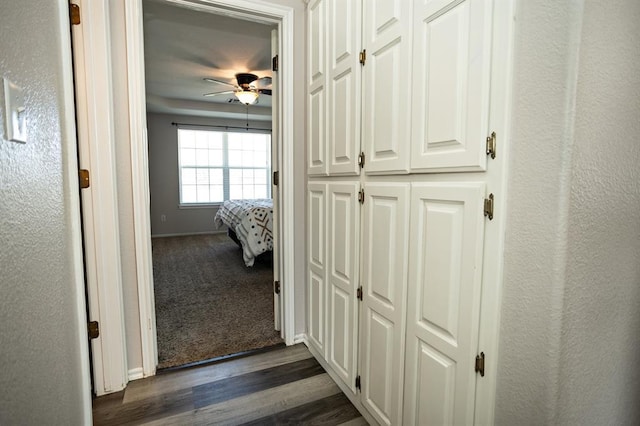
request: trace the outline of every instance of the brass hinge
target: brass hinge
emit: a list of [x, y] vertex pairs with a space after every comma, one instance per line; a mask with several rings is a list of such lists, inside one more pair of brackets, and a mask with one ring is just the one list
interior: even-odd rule
[[361, 377], [358, 375], [355, 380], [355, 385], [356, 389], [361, 390]]
[[491, 193], [488, 198], [487, 197], [484, 201], [484, 216], [491, 220], [493, 219], [494, 207], [494, 195]]
[[280, 281], [274, 281], [274, 291], [276, 294], [280, 294], [281, 288], [281, 286]]
[[481, 377], [484, 377], [485, 371], [485, 356], [484, 352], [481, 352], [480, 355], [476, 355], [475, 366], [475, 372], [480, 374]]
[[365, 198], [365, 196], [364, 189], [361, 189], [358, 194], [358, 200], [360, 204], [364, 204]]
[[361, 152], [358, 157], [358, 165], [361, 167], [359, 168], [364, 168], [365, 162], [365, 156], [364, 152]]
[[364, 66], [366, 62], [366, 49], [364, 49], [360, 52], [359, 57], [359, 62]]
[[363, 290], [362, 286], [359, 286], [357, 289], [357, 300], [358, 298], [361, 302], [363, 299]]
[[99, 323], [96, 321], [92, 321], [88, 322], [88, 333], [89, 339], [94, 339], [99, 337]]
[[78, 5], [76, 4], [70, 3], [70, 21], [72, 25], [78, 25], [81, 23], [80, 16], [80, 9]]
[[79, 184], [81, 189], [89, 188], [90, 184], [90, 178], [89, 171], [85, 169], [80, 169], [79, 172]]
[[273, 174], [273, 184], [274, 186], [278, 186], [279, 184], [279, 171], [274, 171]]
[[277, 55], [272, 58], [272, 71], [278, 71], [279, 67], [279, 55]]
[[486, 138], [486, 154], [491, 156], [492, 159], [495, 159], [496, 155], [496, 133], [492, 132], [490, 136]]

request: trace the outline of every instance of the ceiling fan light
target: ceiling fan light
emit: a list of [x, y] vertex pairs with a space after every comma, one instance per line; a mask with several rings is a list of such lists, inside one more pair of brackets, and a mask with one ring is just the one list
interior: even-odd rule
[[242, 104], [249, 105], [255, 103], [258, 97], [258, 93], [253, 91], [237, 91], [236, 90], [235, 95]]

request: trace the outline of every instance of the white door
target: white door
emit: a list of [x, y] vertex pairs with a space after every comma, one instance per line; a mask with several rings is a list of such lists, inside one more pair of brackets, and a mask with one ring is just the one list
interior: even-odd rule
[[[275, 288], [275, 282], [280, 282], [281, 259], [280, 246], [281, 248], [280, 237], [280, 195], [279, 188], [272, 180], [273, 220], [274, 221], [272, 230], [273, 240], [273, 279]], [[279, 84], [277, 71], [273, 71], [272, 82], [272, 169], [279, 172], [279, 161], [280, 155], [278, 148], [280, 145], [280, 121], [278, 104], [279, 100], [278, 95], [278, 90]], [[274, 329], [280, 331], [282, 327], [281, 291], [278, 291], [274, 288]], [[278, 30], [272, 30], [271, 35], [271, 48], [272, 58], [278, 57]]]
[[411, 15], [412, 3], [407, 0], [378, 0], [374, 1], [364, 1], [363, 46], [366, 51], [366, 57], [363, 69], [363, 119], [362, 126], [366, 173], [407, 173], [409, 169], [412, 79], [411, 74]]
[[307, 248], [308, 256], [307, 298], [308, 302], [307, 318], [308, 328], [307, 334], [309, 344], [314, 346], [316, 350], [326, 358], [326, 324], [327, 272], [326, 249], [327, 236], [326, 215], [326, 184], [311, 182], [308, 184], [307, 203], [308, 218], [307, 222], [308, 230], [308, 244]]
[[408, 292], [404, 423], [426, 425], [473, 424], [476, 381], [475, 363], [478, 341], [483, 259], [484, 229], [483, 201], [485, 194], [485, 184], [477, 182], [459, 183], [414, 183], [411, 190], [410, 270]]
[[357, 160], [360, 152], [361, 67], [359, 61], [359, 50], [361, 46], [361, 0], [328, 0], [327, 39], [328, 63], [328, 128], [329, 160], [328, 171], [330, 175], [357, 175], [361, 171]]
[[403, 374], [405, 329], [408, 244], [409, 236], [409, 183], [378, 183], [365, 185], [365, 195], [363, 225], [363, 242], [361, 254], [363, 295], [360, 317], [360, 345], [361, 402], [381, 425], [402, 425]]
[[325, 68], [326, 54], [326, 2], [322, 0], [317, 0], [310, 3], [307, 12], [308, 29], [307, 38], [307, 59], [308, 73], [307, 84], [308, 88], [307, 101], [308, 112], [307, 117], [307, 138], [308, 142], [307, 157], [307, 168], [309, 176], [321, 176], [327, 174], [326, 113], [326, 72]]
[[492, 23], [491, 18], [492, 0], [443, 0], [427, 2], [415, 0], [414, 7], [413, 91], [413, 125], [411, 167], [412, 171], [453, 171], [486, 170], [486, 139], [488, 135], [491, 40]]
[[356, 292], [359, 280], [358, 250], [360, 231], [360, 208], [357, 198], [360, 182], [342, 182], [328, 184], [328, 215], [329, 229], [327, 258], [328, 264], [328, 336], [327, 340], [328, 348], [327, 361], [344, 383], [354, 392], [357, 363], [357, 303]]

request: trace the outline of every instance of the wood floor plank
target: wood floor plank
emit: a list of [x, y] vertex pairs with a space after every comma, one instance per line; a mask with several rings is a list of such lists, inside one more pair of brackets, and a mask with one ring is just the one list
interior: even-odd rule
[[342, 423], [337, 426], [366, 426], [370, 424], [367, 421], [364, 417], [359, 417], [354, 419], [347, 422]]
[[324, 398], [341, 392], [339, 388], [327, 374], [323, 373], [312, 377], [226, 401], [153, 421], [145, 424], [154, 425], [236, 425], [244, 423], [285, 410]]
[[328, 397], [276, 413], [270, 416], [260, 418], [244, 424], [243, 426], [273, 426], [286, 424], [288, 425], [333, 426], [362, 416], [360, 414], [344, 394], [340, 393]]
[[214, 364], [175, 371], [165, 374], [161, 374], [148, 378], [130, 382], [125, 392], [123, 403], [126, 404], [164, 393], [197, 386], [273, 367], [310, 358], [313, 357], [302, 343], [284, 348]]
[[325, 373], [323, 369], [317, 361], [313, 358], [307, 359], [238, 376], [201, 385], [193, 388], [194, 408], [200, 408], [209, 405], [218, 403], [252, 393], [279, 386], [316, 375]]

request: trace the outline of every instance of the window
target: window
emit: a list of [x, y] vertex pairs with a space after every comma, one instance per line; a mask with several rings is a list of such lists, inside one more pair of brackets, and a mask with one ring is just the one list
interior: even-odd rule
[[271, 168], [271, 134], [255, 133], [242, 133], [188, 129], [180, 128], [178, 132], [178, 146], [180, 189], [180, 205], [216, 204], [231, 199], [244, 199], [271, 198], [270, 172]]

